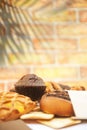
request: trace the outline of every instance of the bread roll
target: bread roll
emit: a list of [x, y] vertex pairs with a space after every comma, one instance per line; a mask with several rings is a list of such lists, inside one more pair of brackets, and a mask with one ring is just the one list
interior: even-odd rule
[[54, 91], [56, 92], [48, 93], [44, 94], [41, 99], [40, 102], [40, 107], [42, 111], [48, 113], [53, 114], [64, 117], [73, 116], [74, 114], [74, 113], [73, 109], [72, 104], [69, 98], [68, 92], [64, 91]]

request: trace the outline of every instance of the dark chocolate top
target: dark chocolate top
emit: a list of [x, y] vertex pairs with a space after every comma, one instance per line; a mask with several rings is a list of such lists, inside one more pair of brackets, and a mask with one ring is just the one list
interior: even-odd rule
[[24, 75], [23, 77], [20, 78], [22, 79], [20, 79], [16, 82], [15, 86], [26, 86], [24, 87], [31, 86], [45, 86], [45, 83], [42, 78], [41, 78], [34, 74], [28, 74]]
[[59, 84], [62, 89], [65, 90], [70, 90], [70, 86], [62, 84]]
[[47, 92], [46, 96], [52, 96], [65, 99], [67, 100], [71, 100], [70, 99], [69, 95], [67, 91], [56, 91], [48, 93]]

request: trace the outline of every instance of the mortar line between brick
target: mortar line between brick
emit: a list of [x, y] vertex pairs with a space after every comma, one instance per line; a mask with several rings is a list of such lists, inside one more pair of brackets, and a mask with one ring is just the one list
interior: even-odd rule
[[78, 36], [77, 41], [77, 51], [81, 52], [80, 45], [80, 38]]
[[78, 9], [75, 10], [76, 14], [76, 24], [79, 24], [80, 22], [79, 13]]
[[78, 79], [81, 80], [81, 77], [80, 66], [78, 68]]

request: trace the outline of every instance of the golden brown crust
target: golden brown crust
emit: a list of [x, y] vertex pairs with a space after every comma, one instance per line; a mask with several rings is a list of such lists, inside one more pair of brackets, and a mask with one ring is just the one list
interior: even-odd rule
[[71, 90], [86, 90], [84, 86], [73, 86], [72, 85]]
[[45, 81], [46, 88], [46, 92], [52, 92], [56, 90], [62, 91], [63, 90], [59, 84], [55, 82], [47, 81], [46, 83]]
[[45, 91], [47, 92], [51, 92], [55, 90], [54, 89], [50, 81], [47, 81], [46, 83], [45, 81], [46, 89]]
[[3, 120], [4, 121], [16, 119], [20, 117], [20, 115], [24, 114], [28, 112], [29, 112], [35, 108], [36, 104], [35, 102], [30, 99], [30, 98], [23, 95], [21, 95], [15, 92], [0, 92], [0, 120]]
[[60, 116], [65, 116], [63, 117], [69, 116], [73, 116], [74, 114], [73, 108], [71, 102], [71, 101], [64, 99], [52, 96], [49, 96], [43, 95], [40, 102], [40, 107], [42, 111], [47, 113], [54, 114]]
[[63, 90], [61, 86], [57, 83], [55, 82], [51, 82], [52, 85], [55, 90], [62, 91]]

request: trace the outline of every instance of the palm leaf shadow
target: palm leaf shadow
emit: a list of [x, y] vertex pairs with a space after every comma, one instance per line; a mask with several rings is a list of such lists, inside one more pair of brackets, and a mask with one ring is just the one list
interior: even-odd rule
[[[17, 55], [17, 54], [14, 49], [15, 48], [12, 48], [9, 42], [8, 38], [10, 38], [10, 41], [16, 46], [17, 50], [21, 53], [23, 53], [23, 48], [20, 49], [14, 39], [12, 34], [10, 32], [10, 28], [13, 23], [14, 25], [14, 22], [11, 15], [9, 8], [6, 4], [3, 9], [2, 7], [2, 11], [0, 13], [1, 18], [5, 29], [6, 31], [5, 30], [5, 35], [3, 36], [1, 36], [1, 41], [2, 39], [1, 45], [2, 43], [1, 47], [2, 45], [2, 50], [1, 57], [3, 57], [4, 59], [3, 54], [6, 58], [7, 56], [7, 58], [10, 63], [10, 57], [9, 59], [8, 53], [6, 49], [6, 46], [8, 46], [9, 50], [13, 53], [18, 60], [20, 60], [19, 55]], [[2, 61], [5, 61], [3, 58]]]
[[[9, 37], [11, 42], [14, 46], [15, 46], [17, 51], [22, 55], [24, 55], [24, 50], [22, 46], [20, 45], [19, 47], [18, 44], [15, 40], [13, 34], [11, 33], [11, 29], [13, 25], [14, 27], [14, 29], [13, 29], [16, 36], [18, 36], [19, 40], [21, 38], [21, 35], [23, 35], [23, 30], [21, 30], [21, 28], [18, 28], [19, 20], [17, 20], [20, 18], [21, 22], [22, 20], [20, 13], [18, 12], [18, 9], [10, 6], [7, 4], [5, 4], [4, 7], [3, 6], [0, 12], [0, 16], [2, 20], [2, 23], [0, 23], [3, 27], [4, 25], [4, 27], [6, 31], [5, 30], [5, 35], [3, 36], [1, 36], [0, 41], [0, 49], [1, 47], [0, 52], [0, 56], [3, 64], [5, 64], [5, 58], [4, 58], [5, 56], [10, 63], [10, 60], [9, 55], [6, 49], [6, 47], [7, 45], [9, 49], [20, 62], [22, 62], [19, 55], [18, 55], [14, 49], [11, 45], [8, 39]], [[25, 44], [26, 46], [27, 49], [28, 47], [28, 43], [31, 42], [32, 42], [29, 36], [28, 37], [29, 42], [27, 42], [27, 39]], [[15, 17], [17, 23], [15, 23], [11, 14], [11, 10], [12, 11]], [[24, 25], [23, 29], [25, 30], [26, 33], [27, 31], [27, 30]], [[19, 13], [19, 17], [19, 18], [16, 16], [17, 13]], [[23, 37], [22, 40], [24, 40]], [[17, 41], [19, 42], [21, 41]]]
[[[1, 41], [2, 46], [1, 44], [2, 48], [1, 55], [3, 63], [5, 62], [4, 56], [3, 56], [4, 54], [6, 58], [7, 56], [7, 59], [10, 63], [10, 60], [8, 52], [6, 49], [7, 44], [9, 49], [10, 49], [11, 53], [13, 53], [16, 58], [21, 62], [22, 62], [19, 55], [16, 52], [12, 47], [8, 39], [9, 37], [11, 42], [11, 43], [15, 45], [13, 46], [15, 46], [17, 51], [22, 55], [24, 55], [24, 51], [22, 47], [23, 46], [18, 46], [18, 44], [15, 40], [13, 34], [11, 33], [11, 29], [14, 24], [14, 29], [13, 29], [16, 36], [21, 37], [23, 34], [25, 38], [25, 34], [24, 33], [25, 31], [26, 32], [29, 42], [33, 45], [32, 41], [32, 37], [31, 39], [28, 29], [24, 26], [26, 25], [22, 25], [23, 30], [19, 27], [17, 26], [20, 24], [18, 19], [21, 19], [19, 20], [22, 21], [22, 18], [20, 14], [21, 11], [21, 13], [23, 14], [22, 10], [17, 8], [16, 7], [12, 7], [6, 4], [5, 3], [4, 9], [3, 7], [0, 13], [0, 14], [2, 21], [4, 24], [6, 31], [6, 32], [5, 36], [1, 36], [1, 39], [2, 43]], [[30, 25], [30, 29], [33, 33], [34, 35], [39, 41], [41, 44], [40, 38], [38, 36], [39, 33], [42, 37], [45, 33], [46, 35], [46, 28], [45, 30], [43, 25], [42, 27], [42, 30], [44, 31], [40, 31], [36, 25], [36, 29], [38, 31], [35, 31], [35, 29], [34, 29], [32, 24], [29, 23], [32, 23], [30, 22], [31, 20], [34, 24], [34, 22], [31, 16], [29, 14], [29, 18], [25, 18], [26, 22], [27, 21]], [[11, 14], [11, 10], [12, 11], [15, 17], [17, 23], [15, 23], [13, 18]], [[29, 44], [26, 40], [26, 48], [28, 49]], [[33, 47], [35, 46], [32, 46], [34, 51], [36, 52], [35, 48]], [[19, 18], [18, 18], [16, 14], [19, 13], [19, 16]], [[5, 42], [4, 43], [3, 45], [3, 38]], [[24, 32], [23, 31], [24, 29]], [[23, 38], [22, 39], [23, 41]]]
[[[25, 41], [25, 45], [27, 49], [27, 51], [30, 57], [31, 53], [29, 49], [30, 47], [31, 45], [34, 53], [36, 53], [39, 51], [35, 48], [30, 31], [31, 31], [35, 39], [36, 38], [38, 40], [40, 45], [41, 45], [41, 49], [46, 50], [45, 53], [47, 53], [47, 48], [51, 49], [51, 45], [49, 43], [49, 38], [48, 38], [44, 36], [48, 35], [50, 26], [46, 26], [46, 25], [43, 21], [43, 24], [39, 25], [39, 27], [38, 28], [38, 24], [35, 24], [39, 21], [38, 20], [34, 21], [33, 16], [32, 17], [33, 13], [34, 12], [30, 12], [26, 11], [26, 16], [22, 8], [15, 7], [9, 4], [7, 3], [9, 2], [3, 2], [3, 0], [1, 0], [3, 4], [0, 4], [0, 16], [1, 20], [0, 25], [4, 27], [5, 29], [5, 34], [3, 35], [1, 35], [0, 42], [0, 48], [1, 46], [0, 53], [0, 57], [2, 61], [3, 64], [5, 64], [7, 60], [10, 64], [11, 60], [9, 54], [6, 48], [7, 45], [10, 51], [15, 57], [18, 61], [22, 63], [23, 62], [22, 58], [19, 58], [24, 55], [25, 55], [25, 52], [21, 42], [21, 38], [24, 43]], [[49, 4], [50, 4], [49, 2], [45, 5], [38, 8], [40, 9], [36, 10], [37, 12], [45, 9], [46, 6], [46, 9]], [[21, 29], [20, 22], [21, 21], [23, 21], [22, 15], [24, 17], [27, 24], [28, 24], [28, 28], [27, 28], [25, 23], [23, 24]], [[35, 0], [32, 3], [31, 1], [30, 7], [33, 7], [34, 4], [36, 4]], [[21, 3], [23, 4], [27, 4], [27, 1], [25, 0], [25, 3]], [[18, 40], [15, 40], [15, 36], [14, 38], [15, 35]], [[15, 21], [13, 17], [13, 16], [14, 14], [15, 19]], [[44, 42], [43, 43], [41, 39], [43, 39]], [[53, 24], [50, 25], [53, 27]], [[52, 38], [52, 35], [49, 36]], [[9, 41], [8, 39], [10, 39], [10, 43]], [[3, 33], [1, 32], [0, 32], [1, 34]], [[16, 50], [14, 49], [15, 48], [16, 48]], [[13, 15], [12, 14], [13, 12]], [[25, 58], [26, 60], [26, 57]], [[13, 47], [14, 46], [14, 48]]]

